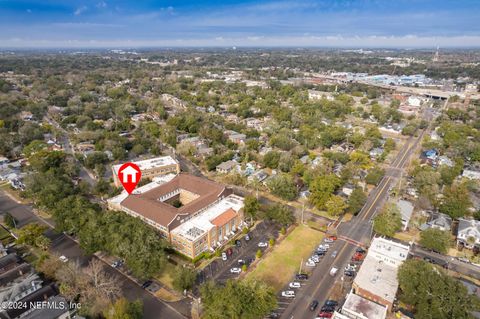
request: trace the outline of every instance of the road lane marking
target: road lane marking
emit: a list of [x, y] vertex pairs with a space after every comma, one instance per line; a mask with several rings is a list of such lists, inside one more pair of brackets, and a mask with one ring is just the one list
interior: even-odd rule
[[369, 208], [365, 211], [364, 216], [363, 215], [361, 221], [363, 221], [367, 218], [369, 213], [373, 207], [374, 207], [383, 191], [388, 184], [390, 180], [390, 177], [387, 177], [384, 185], [378, 192], [372, 203], [370, 204]]

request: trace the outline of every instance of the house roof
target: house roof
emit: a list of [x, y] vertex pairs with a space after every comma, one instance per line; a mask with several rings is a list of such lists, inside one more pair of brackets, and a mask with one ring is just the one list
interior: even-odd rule
[[467, 238], [468, 237], [473, 237], [477, 239], [478, 240], [480, 240], [480, 221], [475, 220], [459, 219], [458, 230], [458, 236]]
[[384, 319], [387, 313], [387, 309], [385, 306], [378, 304], [374, 302], [352, 293], [349, 293], [344, 304], [342, 308], [344, 314], [345, 313], [352, 312], [356, 314], [361, 314], [364, 318], [373, 319]]
[[[207, 179], [184, 173], [180, 173], [170, 181], [141, 194], [132, 194], [126, 197], [120, 204], [130, 210], [167, 228], [176, 218], [180, 222], [180, 216], [187, 216], [195, 213], [211, 204], [221, 197], [225, 190], [225, 186]], [[198, 195], [198, 197], [180, 208], [176, 208], [159, 200], [163, 196], [178, 190], [185, 190], [194, 194]]]
[[224, 212], [223, 213], [212, 220], [211, 221], [212, 224], [218, 227], [220, 227], [224, 225], [235, 217], [237, 216], [237, 212], [231, 208], [230, 208]]

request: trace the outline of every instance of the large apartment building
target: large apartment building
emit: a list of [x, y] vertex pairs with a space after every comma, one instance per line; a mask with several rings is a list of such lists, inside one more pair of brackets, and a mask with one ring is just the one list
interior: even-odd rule
[[[177, 160], [170, 156], [163, 156], [134, 162], [140, 169], [142, 173], [142, 179], [153, 178], [159, 176], [174, 173], [172, 174], [177, 174], [180, 172], [180, 168], [179, 164]], [[118, 171], [122, 164], [112, 166], [112, 170], [114, 182], [115, 186], [120, 187], [121, 185], [120, 181], [118, 177]]]
[[193, 259], [204, 251], [212, 251], [226, 242], [243, 226], [243, 198], [235, 195], [223, 185], [207, 179], [184, 173], [176, 175], [171, 174], [155, 177], [152, 182], [137, 189], [130, 196], [125, 192], [109, 200], [108, 204], [110, 209], [123, 211], [132, 216], [139, 218], [158, 230], [162, 235], [170, 241], [173, 247], [183, 254]]

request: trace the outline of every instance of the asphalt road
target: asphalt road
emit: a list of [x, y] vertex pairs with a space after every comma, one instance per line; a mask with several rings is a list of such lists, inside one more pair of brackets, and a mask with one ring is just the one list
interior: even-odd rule
[[[144, 304], [144, 318], [150, 318], [155, 319], [162, 318], [169, 319], [171, 318], [176, 319], [187, 318], [171, 306], [160, 301], [144, 290], [136, 283], [113, 268], [105, 264], [105, 271], [115, 278], [119, 284], [125, 297], [131, 300], [141, 299]], [[63, 255], [69, 258], [69, 260], [75, 260], [79, 262], [81, 266], [86, 266], [92, 258], [97, 258], [92, 255], [85, 255], [82, 250], [76, 242], [68, 236], [56, 233], [53, 229], [47, 231], [46, 236], [52, 240], [51, 251], [59, 255]], [[0, 215], [9, 212], [18, 222], [17, 227], [22, 227], [28, 223], [35, 222], [45, 224], [50, 227], [52, 226], [51, 221], [45, 221], [34, 214], [31, 207], [27, 205], [23, 205], [16, 202], [2, 192], [0, 192]]]
[[[305, 286], [297, 292], [293, 302], [289, 304], [282, 314], [281, 318], [291, 319], [304, 318], [315, 318], [317, 314], [308, 309], [310, 302], [315, 299], [322, 305], [328, 298], [336, 280], [340, 279], [341, 270], [350, 260], [355, 250], [358, 245], [368, 246], [372, 236], [372, 221], [374, 216], [381, 208], [388, 198], [390, 191], [396, 183], [397, 179], [408, 162], [424, 135], [426, 131], [422, 131], [418, 137], [412, 137], [408, 139], [389, 168], [386, 169], [386, 174], [377, 187], [370, 193], [364, 206], [357, 216], [348, 222], [342, 223], [338, 227], [337, 231], [339, 238], [330, 248], [329, 252], [315, 268]], [[433, 112], [428, 108], [423, 115], [424, 120], [431, 121]], [[329, 276], [329, 271], [334, 266], [339, 268], [339, 273], [335, 277]], [[331, 256], [331, 251], [337, 251], [336, 257]]]

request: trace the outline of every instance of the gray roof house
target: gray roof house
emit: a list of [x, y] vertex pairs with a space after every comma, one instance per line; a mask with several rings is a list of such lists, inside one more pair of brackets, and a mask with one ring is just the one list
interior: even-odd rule
[[399, 209], [401, 216], [403, 228], [403, 232], [407, 229], [408, 225], [409, 222], [413, 212], [414, 207], [412, 203], [410, 201], [404, 200], [399, 200], [396, 205]]
[[238, 166], [238, 164], [236, 161], [230, 160], [225, 162], [224, 162], [216, 166], [216, 171], [220, 173], [224, 173], [224, 174], [228, 173]]
[[479, 247], [480, 245], [480, 221], [475, 220], [471, 219], [459, 219], [458, 223], [457, 240], [457, 244], [462, 245], [467, 248], [472, 249], [476, 246]]
[[420, 226], [421, 231], [431, 228], [439, 229], [443, 231], [451, 231], [452, 220], [450, 216], [437, 212], [431, 212], [430, 215], [429, 220], [425, 223]]

